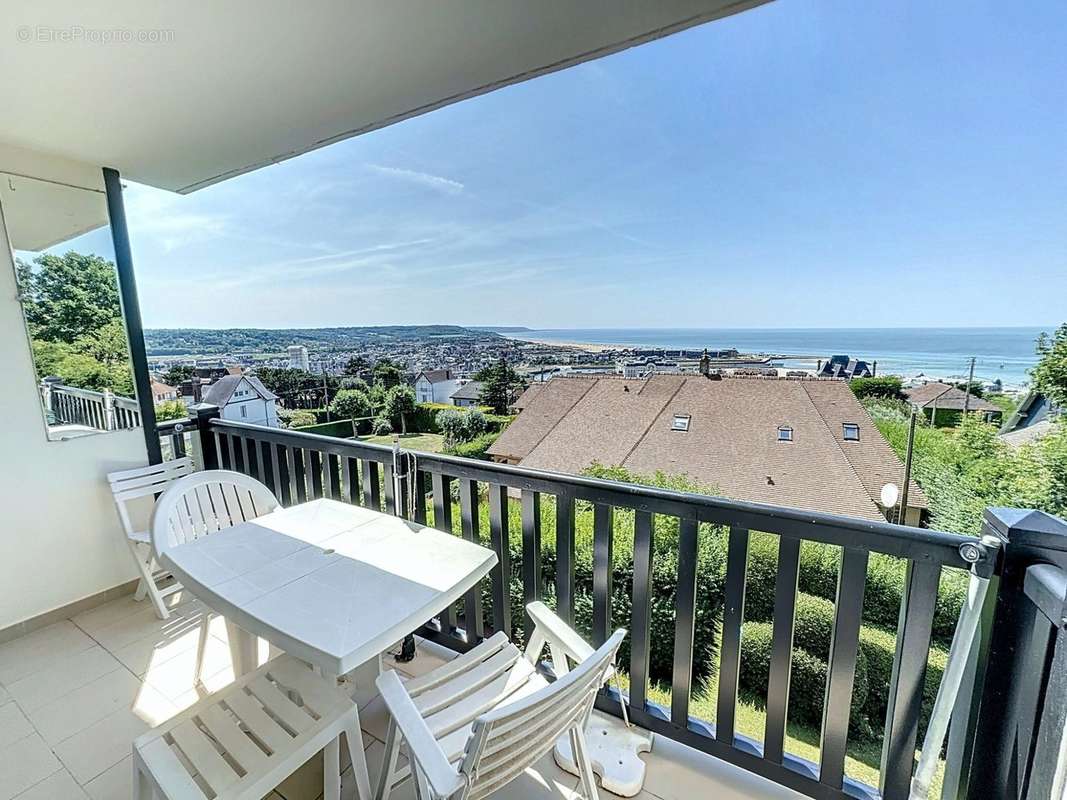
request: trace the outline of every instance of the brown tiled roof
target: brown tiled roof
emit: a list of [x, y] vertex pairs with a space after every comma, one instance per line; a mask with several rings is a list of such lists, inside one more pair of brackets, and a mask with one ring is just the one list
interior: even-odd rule
[[515, 410], [520, 411], [526, 407], [536, 396], [546, 383], [540, 382], [535, 383], [531, 383], [515, 401], [512, 406]]
[[[513, 459], [521, 459], [530, 453], [595, 383], [595, 379], [568, 378], [553, 380], [545, 383], [535, 396], [534, 400], [504, 432], [488, 450], [489, 455]], [[521, 419], [522, 423], [517, 430], [512, 430]]]
[[448, 369], [437, 369], [435, 370], [424, 371], [417, 376], [416, 380], [420, 377], [426, 378], [432, 385], [440, 382], [446, 381], [451, 379], [451, 371]]
[[[524, 466], [574, 473], [582, 471], [595, 461], [608, 465], [621, 465], [636, 473], [663, 472], [681, 474], [733, 498], [881, 520], [885, 520], [876, 503], [883, 483], [900, 482], [903, 466], [844, 382], [773, 380], [734, 378], [711, 380], [696, 376], [658, 375], [645, 380], [557, 378], [543, 385], [488, 453], [520, 460]], [[861, 440], [844, 442], [842, 422], [859, 424]], [[926, 506], [925, 496], [912, 482], [908, 505]], [[689, 431], [671, 430], [674, 415], [690, 415]], [[793, 428], [793, 442], [777, 441], [779, 425]]]
[[[963, 410], [965, 403], [966, 393], [961, 389], [951, 385], [939, 382], [930, 382], [917, 387], [903, 391], [909, 402], [920, 407], [933, 407], [936, 398], [936, 408], [947, 410]], [[967, 407], [970, 411], [997, 412], [1001, 410], [997, 405], [971, 394]]]

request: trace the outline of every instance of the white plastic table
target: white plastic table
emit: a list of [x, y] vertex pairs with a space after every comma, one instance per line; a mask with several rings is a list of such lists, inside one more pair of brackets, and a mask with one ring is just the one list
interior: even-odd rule
[[[498, 559], [493, 551], [464, 539], [375, 511], [322, 498], [276, 512], [173, 548], [162, 555], [161, 563], [198, 598], [226, 618], [235, 673], [243, 675], [256, 667], [256, 637], [262, 637], [293, 656], [319, 667], [325, 675], [342, 675], [370, 660], [458, 600], [494, 567]], [[366, 762], [353, 765], [361, 798], [369, 800]], [[336, 742], [326, 753], [331, 762], [339, 757]]]

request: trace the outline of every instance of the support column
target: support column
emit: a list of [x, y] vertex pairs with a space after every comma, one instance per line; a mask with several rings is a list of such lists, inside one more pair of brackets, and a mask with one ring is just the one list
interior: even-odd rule
[[157, 428], [143, 333], [143, 327], [134, 274], [132, 256], [124, 208], [119, 172], [110, 168], [103, 168], [103, 174], [111, 232], [114, 249], [121, 308], [127, 334], [135, 388], [142, 421], [142, 426], [149, 463], [156, 464], [163, 462], [162, 451]]

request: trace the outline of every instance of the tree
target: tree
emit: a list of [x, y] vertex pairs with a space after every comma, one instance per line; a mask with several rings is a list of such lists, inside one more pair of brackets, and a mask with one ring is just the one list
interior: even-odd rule
[[155, 405], [155, 415], [158, 422], [175, 419], [180, 419], [190, 416], [184, 404], [181, 401], [175, 400], [159, 403]]
[[371, 366], [369, 361], [364, 357], [360, 355], [354, 355], [348, 359], [344, 367], [343, 372], [345, 376], [360, 378], [364, 378], [369, 371]]
[[193, 377], [195, 369], [192, 365], [178, 365], [168, 369], [161, 377], [163, 383], [176, 387]]
[[891, 399], [903, 399], [902, 384], [901, 378], [896, 376], [877, 376], [875, 377], [867, 377], [855, 378], [850, 381], [850, 387], [857, 398], [864, 398], [875, 397]]
[[343, 389], [335, 395], [330, 407], [331, 412], [341, 419], [352, 419], [372, 416], [372, 407], [370, 399], [366, 392], [355, 389]]
[[17, 267], [20, 291], [27, 323], [32, 337], [48, 341], [74, 342], [81, 337], [92, 334], [115, 319], [121, 319], [115, 264], [98, 256], [69, 251], [62, 256], [47, 254], [38, 255], [31, 264], [19, 260]]
[[407, 415], [414, 413], [416, 409], [416, 400], [414, 390], [408, 385], [398, 385], [390, 389], [386, 397], [385, 414], [393, 421], [399, 420], [402, 434], [406, 434], [406, 421]]
[[1053, 401], [1062, 406], [1067, 406], [1067, 322], [1060, 325], [1052, 336], [1042, 333], [1038, 338], [1035, 349], [1040, 360], [1032, 372], [1035, 387], [1050, 397]]
[[484, 368], [474, 375], [474, 379], [481, 382], [483, 386], [480, 396], [480, 402], [485, 405], [490, 406], [496, 414], [506, 414], [510, 407], [518, 390], [523, 387], [523, 380], [502, 356], [497, 363]]
[[378, 361], [374, 366], [372, 374], [373, 376], [373, 383], [381, 386], [385, 389], [390, 389], [401, 384], [403, 379], [403, 369], [402, 365], [387, 358]]

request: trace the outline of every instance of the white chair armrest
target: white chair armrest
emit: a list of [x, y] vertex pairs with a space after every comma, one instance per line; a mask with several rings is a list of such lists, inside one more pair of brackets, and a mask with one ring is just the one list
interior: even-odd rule
[[594, 653], [594, 648], [586, 642], [567, 624], [542, 602], [536, 601], [527, 605], [527, 611], [535, 624], [537, 632], [541, 633], [551, 646], [555, 645], [562, 649], [571, 659], [577, 662], [583, 662]]
[[396, 672], [390, 670], [377, 677], [376, 684], [383, 699], [408, 747], [409, 754], [418, 764], [435, 794], [438, 798], [447, 798], [464, 786], [464, 781], [457, 770], [450, 764], [403, 685]]

